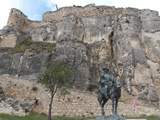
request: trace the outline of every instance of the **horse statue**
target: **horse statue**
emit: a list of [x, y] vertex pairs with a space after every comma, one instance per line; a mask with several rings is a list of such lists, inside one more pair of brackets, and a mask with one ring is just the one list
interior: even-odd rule
[[[104, 69], [105, 73], [106, 74], [102, 75], [100, 82], [101, 82], [100, 85], [98, 92], [98, 101], [100, 105], [101, 109], [101, 114], [104, 115], [105, 115], [104, 107], [105, 105], [108, 101], [110, 98], [112, 101], [112, 114], [117, 114], [117, 112], [118, 102], [121, 96], [121, 85], [119, 80], [115, 80], [114, 78], [109, 76], [110, 75], [106, 73], [108, 73], [108, 69], [106, 72]], [[108, 85], [108, 86], [110, 85], [106, 82], [103, 83], [104, 80], [105, 82], [106, 80], [111, 81], [113, 84], [106, 88], [107, 87], [103, 87]], [[106, 75], [106, 79], [105, 77]]]

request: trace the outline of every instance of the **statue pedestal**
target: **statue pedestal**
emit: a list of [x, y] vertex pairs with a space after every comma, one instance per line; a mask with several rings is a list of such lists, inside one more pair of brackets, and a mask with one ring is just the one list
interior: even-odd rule
[[98, 116], [97, 115], [96, 120], [127, 120], [121, 116], [117, 115], [111, 115], [109, 116]]

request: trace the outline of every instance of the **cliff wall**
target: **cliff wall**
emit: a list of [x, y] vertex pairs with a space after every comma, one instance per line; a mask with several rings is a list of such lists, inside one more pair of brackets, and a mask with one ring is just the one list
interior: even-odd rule
[[56, 11], [44, 13], [42, 21], [30, 21], [23, 13], [16, 9], [12, 9], [9, 16], [8, 23], [0, 32], [0, 74], [16, 75], [23, 79], [36, 80], [40, 72], [44, 70], [46, 62], [51, 61], [62, 60], [72, 66], [74, 70], [74, 86], [77, 88], [91, 91], [96, 89], [99, 78], [100, 71], [103, 66], [109, 67], [112, 72], [116, 75], [119, 75], [123, 85], [123, 87], [128, 93], [136, 96], [140, 99], [146, 101], [154, 106], [159, 106], [160, 80], [160, 17], [157, 11], [147, 9], [123, 8], [118, 8], [107, 6], [102, 6], [88, 5], [83, 7], [79, 6], [61, 8]]

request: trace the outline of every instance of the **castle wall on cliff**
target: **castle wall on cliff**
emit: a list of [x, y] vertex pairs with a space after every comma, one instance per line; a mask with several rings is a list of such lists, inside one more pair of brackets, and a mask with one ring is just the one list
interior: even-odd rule
[[[0, 74], [9, 74], [14, 75], [19, 74], [21, 78], [36, 79], [38, 75], [44, 68], [45, 64], [48, 60], [53, 62], [56, 60], [63, 60], [71, 65], [75, 71], [73, 80], [76, 87], [87, 90], [91, 90], [96, 88], [99, 77], [100, 69], [103, 66], [108, 66], [112, 71], [119, 74], [124, 73], [121, 77], [124, 87], [127, 91], [131, 91], [142, 99], [152, 102], [157, 105], [159, 102], [159, 98], [158, 93], [160, 93], [160, 17], [157, 11], [147, 9], [123, 8], [118, 8], [107, 6], [102, 6], [88, 5], [83, 7], [79, 6], [61, 8], [56, 11], [52, 11], [44, 13], [42, 21], [30, 21], [23, 13], [16, 9], [12, 9], [9, 16], [8, 23], [0, 32]], [[42, 51], [37, 53], [29, 49], [22, 52], [12, 53], [12, 54], [4, 49], [8, 48], [13, 49], [22, 42], [29, 39], [35, 43], [37, 42], [55, 44], [55, 48], [52, 52]]]

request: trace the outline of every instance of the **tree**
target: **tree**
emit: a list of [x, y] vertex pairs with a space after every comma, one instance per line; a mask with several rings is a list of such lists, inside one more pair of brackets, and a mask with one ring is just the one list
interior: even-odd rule
[[40, 83], [44, 84], [48, 89], [50, 93], [51, 98], [50, 99], [48, 114], [48, 120], [51, 120], [51, 115], [52, 109], [53, 99], [58, 89], [61, 90], [62, 90], [62, 88], [72, 87], [71, 86], [71, 82], [70, 78], [72, 77], [72, 71], [71, 67], [64, 63], [60, 62], [56, 62], [53, 64], [49, 64], [45, 71], [44, 72], [40, 77]]

